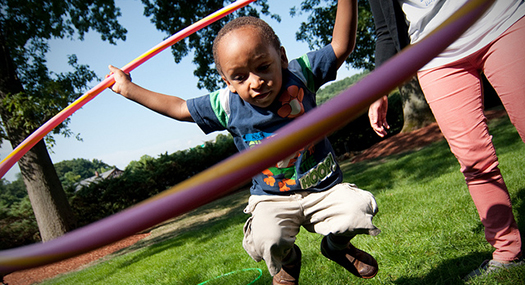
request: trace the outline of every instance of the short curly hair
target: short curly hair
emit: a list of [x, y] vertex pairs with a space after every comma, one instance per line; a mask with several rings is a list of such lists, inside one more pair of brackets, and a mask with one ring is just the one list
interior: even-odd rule
[[221, 67], [218, 59], [218, 46], [223, 37], [229, 33], [233, 31], [247, 26], [251, 26], [257, 29], [263, 39], [271, 44], [277, 50], [279, 50], [281, 46], [281, 43], [278, 37], [273, 30], [265, 21], [255, 17], [251, 16], [243, 16], [235, 19], [229, 22], [221, 28], [213, 43], [213, 55], [216, 67], [220, 75], [223, 75]]

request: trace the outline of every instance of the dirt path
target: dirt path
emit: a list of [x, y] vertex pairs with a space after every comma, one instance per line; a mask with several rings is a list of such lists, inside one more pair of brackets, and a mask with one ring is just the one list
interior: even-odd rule
[[[15, 272], [4, 277], [5, 284], [14, 285], [30, 285], [55, 276], [64, 273], [79, 269], [86, 265], [91, 263], [119, 250], [126, 248], [151, 235], [147, 233], [132, 236], [115, 243], [82, 255], [49, 265], [21, 271]], [[417, 150], [433, 142], [444, 139], [436, 123], [423, 128], [409, 133], [398, 134], [382, 141], [378, 143], [352, 159], [355, 162], [400, 153], [411, 150]], [[490, 111], [486, 114], [488, 119], [500, 117], [506, 114], [504, 110], [499, 111]], [[202, 219], [210, 217], [206, 216]]]

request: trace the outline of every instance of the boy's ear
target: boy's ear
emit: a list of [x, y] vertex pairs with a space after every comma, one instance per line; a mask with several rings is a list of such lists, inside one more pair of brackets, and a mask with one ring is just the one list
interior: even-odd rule
[[224, 83], [226, 83], [229, 90], [233, 93], [237, 93], [233, 85], [223, 76], [220, 77], [226, 82]]
[[286, 54], [285, 48], [282, 45], [280, 48], [281, 62], [282, 68], [288, 68], [288, 60]]

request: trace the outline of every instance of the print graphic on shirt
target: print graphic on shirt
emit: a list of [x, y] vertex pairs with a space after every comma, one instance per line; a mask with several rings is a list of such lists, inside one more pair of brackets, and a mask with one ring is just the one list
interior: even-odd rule
[[262, 132], [258, 132], [258, 133], [247, 134], [243, 136], [243, 140], [247, 143], [249, 147], [253, 147], [255, 145], [260, 144], [263, 139], [270, 137], [274, 135], [273, 133]]
[[[279, 191], [284, 192], [291, 190], [289, 186], [296, 185], [297, 175], [296, 167], [296, 163], [301, 156], [304, 155], [304, 149], [301, 149], [287, 158], [279, 162], [274, 166], [270, 167], [262, 172], [266, 177], [262, 180], [268, 185], [273, 187], [277, 181]], [[310, 146], [308, 149], [308, 155], [311, 155], [314, 151], [314, 146]]]
[[332, 153], [329, 153], [325, 159], [321, 162], [314, 168], [310, 169], [311, 170], [300, 178], [300, 184], [302, 189], [310, 188], [317, 185], [328, 177], [337, 169], [337, 165], [335, 160], [333, 157]]
[[280, 96], [279, 100], [282, 104], [282, 107], [278, 111], [278, 115], [284, 118], [296, 118], [304, 113], [304, 107], [302, 103], [304, 96], [304, 90], [295, 85], [291, 85]]
[[[303, 148], [288, 157], [278, 162], [278, 163], [262, 172], [264, 176], [263, 180], [267, 185], [272, 186], [278, 185], [280, 191], [288, 191], [290, 190], [289, 186], [296, 185], [297, 174], [296, 167], [296, 163], [301, 156], [305, 155]], [[248, 134], [243, 136], [244, 141], [251, 147], [260, 143], [264, 139], [273, 136], [274, 134], [263, 132], [256, 133]], [[314, 146], [310, 146], [307, 151], [307, 157], [314, 153]]]
[[[262, 171], [264, 183], [272, 187], [278, 187], [279, 191], [284, 192], [292, 190], [291, 187], [295, 190], [299, 189], [306, 189], [317, 185], [331, 175], [336, 170], [336, 165], [332, 155], [330, 154], [318, 164], [313, 156], [315, 145], [311, 145], [306, 148], [297, 151], [266, 170]], [[305, 111], [303, 103], [304, 95], [304, 89], [292, 84], [280, 96], [279, 101], [282, 105], [277, 112], [280, 117], [292, 119], [302, 115]], [[243, 136], [243, 140], [251, 147], [260, 143], [264, 139], [272, 136], [275, 134], [262, 132], [247, 134]], [[302, 177], [298, 177], [301, 172]], [[299, 161], [300, 165], [297, 165]]]

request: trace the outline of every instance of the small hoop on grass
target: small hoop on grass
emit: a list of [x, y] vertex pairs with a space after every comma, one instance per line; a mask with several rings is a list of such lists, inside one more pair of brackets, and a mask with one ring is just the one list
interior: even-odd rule
[[248, 268], [246, 269], [238, 270], [226, 273], [222, 275], [210, 279], [198, 284], [198, 285], [202, 285], [214, 280], [218, 279], [231, 275], [242, 272], [250, 271], [254, 271], [254, 270], [259, 272], [259, 276], [255, 277], [257, 278], [246, 285], [250, 285], [253, 284], [262, 277], [262, 270], [258, 268]]

